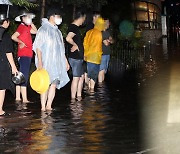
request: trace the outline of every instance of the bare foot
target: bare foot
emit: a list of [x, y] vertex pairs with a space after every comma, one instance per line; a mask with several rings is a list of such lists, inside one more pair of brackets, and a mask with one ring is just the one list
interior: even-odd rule
[[54, 109], [50, 108], [46, 108], [47, 111], [52, 111]]
[[77, 96], [76, 100], [77, 98], [77, 101], [81, 101], [82, 99], [82, 97], [81, 96]]
[[30, 101], [28, 100], [23, 100], [23, 103], [30, 103]]
[[47, 110], [45, 108], [41, 108], [42, 113], [43, 112]]
[[94, 88], [91, 88], [89, 89], [90, 93], [94, 93]]
[[16, 101], [14, 102], [19, 102], [23, 101], [19, 98], [14, 100]]
[[1, 112], [0, 110], [0, 116], [4, 115], [5, 113], [6, 112], [2, 110]]

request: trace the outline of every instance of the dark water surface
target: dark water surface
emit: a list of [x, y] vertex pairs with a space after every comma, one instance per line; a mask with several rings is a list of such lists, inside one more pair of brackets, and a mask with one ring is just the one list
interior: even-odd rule
[[[140, 76], [141, 73], [136, 71], [114, 70], [108, 74], [105, 83], [97, 85], [95, 93], [91, 93], [86, 90], [84, 90], [82, 101], [72, 102], [70, 100], [70, 83], [59, 91], [57, 91], [53, 105], [54, 111], [50, 112], [40, 112], [40, 104], [39, 95], [34, 92], [29, 88], [29, 97], [32, 103], [24, 104], [14, 102], [12, 95], [13, 94], [7, 93], [4, 105], [5, 111], [11, 114], [10, 116], [0, 117], [0, 153], [35, 154], [87, 154], [91, 153], [100, 154], [141, 154], [150, 152], [155, 154], [156, 146], [158, 145], [151, 144], [147, 144], [143, 141], [153, 140], [147, 135], [155, 137], [154, 134], [157, 134], [154, 128], [149, 121], [150, 121], [154, 124], [157, 118], [156, 116], [152, 118], [147, 116], [147, 113], [155, 115], [157, 108], [159, 112], [164, 112], [162, 107], [166, 104], [160, 98], [165, 98], [162, 94], [166, 88], [167, 83], [161, 84], [163, 77], [169, 79], [168, 73], [163, 74], [163, 71], [159, 71], [159, 69], [163, 68], [167, 70], [166, 64], [170, 68], [169, 59], [173, 61], [173, 57], [180, 57], [179, 42], [171, 38], [164, 38], [161, 45], [160, 44], [151, 49], [154, 50], [153, 59], [155, 56], [156, 63], [165, 63], [165, 66], [158, 68], [157, 74], [152, 72], [148, 75], [153, 79], [150, 83]], [[159, 129], [162, 134], [161, 139], [165, 134]], [[154, 96], [154, 100], [150, 101], [152, 97], [150, 95]], [[161, 151], [161, 146], [157, 146]], [[173, 154], [171, 151], [167, 154]], [[160, 88], [156, 85], [160, 84]], [[165, 149], [163, 153], [167, 153]], [[142, 118], [145, 114], [145, 119]], [[163, 154], [160, 152], [156, 154]], [[179, 128], [177, 132], [179, 134]], [[148, 127], [142, 126], [147, 125]]]
[[14, 102], [10, 93], [7, 93], [5, 103], [5, 111], [11, 114], [10, 116], [0, 117], [0, 153], [33, 153], [52, 154], [61, 153], [67, 154], [90, 153], [95, 153], [99, 154], [104, 153], [115, 153], [122, 154], [135, 153], [140, 150], [140, 140], [138, 106], [138, 90], [135, 73], [128, 72], [126, 76], [114, 78], [108, 77], [108, 80], [103, 84], [98, 85], [95, 93], [90, 93], [84, 89], [83, 100], [78, 102], [71, 102], [70, 99], [70, 85], [69, 85], [57, 92], [53, 105], [55, 111], [49, 112], [40, 112], [40, 105], [39, 96], [30, 89], [29, 96], [32, 103], [24, 104]]

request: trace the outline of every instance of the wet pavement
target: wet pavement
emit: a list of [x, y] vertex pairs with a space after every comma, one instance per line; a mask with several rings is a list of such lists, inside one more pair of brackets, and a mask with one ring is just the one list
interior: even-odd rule
[[29, 96], [32, 103], [24, 104], [15, 102], [11, 94], [7, 93], [4, 107], [6, 112], [11, 114], [5, 117], [0, 117], [0, 153], [55, 154], [77, 154], [82, 153], [111, 154], [141, 154], [145, 153], [152, 154], [179, 154], [180, 148], [179, 144], [180, 138], [180, 99], [179, 95], [180, 79], [180, 52], [178, 42], [174, 45], [172, 44], [167, 46], [165, 38], [163, 44], [154, 46], [155, 55], [155, 59], [158, 63], [158, 68], [155, 73], [140, 77], [139, 72], [130, 70], [121, 73], [116, 76], [109, 74], [105, 83], [97, 85], [95, 93], [90, 93], [85, 89], [83, 95], [83, 100], [75, 103], [70, 101], [70, 84], [56, 93], [56, 97], [53, 104], [54, 111], [50, 112], [41, 112], [39, 97], [35, 92], [29, 89]]

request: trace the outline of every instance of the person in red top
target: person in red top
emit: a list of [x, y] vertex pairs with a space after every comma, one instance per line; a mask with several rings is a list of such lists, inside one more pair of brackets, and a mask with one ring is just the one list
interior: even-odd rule
[[18, 55], [18, 60], [20, 68], [19, 71], [23, 73], [25, 77], [26, 81], [25, 83], [21, 84], [16, 86], [16, 101], [21, 101], [21, 94], [22, 96], [22, 100], [24, 103], [28, 103], [29, 102], [27, 98], [27, 82], [29, 78], [29, 73], [31, 61], [33, 55], [32, 46], [32, 41], [31, 34], [36, 34], [37, 30], [37, 29], [33, 23], [32, 20], [35, 16], [35, 15], [26, 11], [23, 11], [20, 15], [15, 18], [15, 21], [21, 22], [16, 31], [12, 36], [11, 38], [16, 42], [18, 43], [18, 52], [17, 57]]

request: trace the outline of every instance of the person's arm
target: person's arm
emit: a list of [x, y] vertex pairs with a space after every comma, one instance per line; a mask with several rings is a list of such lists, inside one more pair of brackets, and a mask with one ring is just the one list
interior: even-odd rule
[[18, 32], [15, 32], [11, 37], [12, 40], [18, 43], [20, 48], [22, 48], [27, 47], [25, 43], [18, 38], [20, 35]]
[[69, 62], [68, 61], [65, 55], [63, 56], [65, 56], [66, 66], [66, 67], [67, 72], [70, 68]]
[[42, 51], [41, 53], [40, 49], [37, 48], [36, 51], [38, 61], [38, 65], [37, 69], [42, 69], [43, 68], [42, 57]]
[[30, 33], [32, 34], [36, 34], [37, 33], [37, 29], [35, 25], [34, 25], [32, 22], [31, 27]]
[[79, 51], [79, 49], [77, 45], [73, 40], [73, 37], [76, 35], [72, 32], [69, 32], [66, 38], [66, 41], [70, 44], [72, 45], [71, 52], [73, 52], [77, 50]]
[[14, 74], [18, 73], [18, 71], [15, 64], [12, 53], [6, 53], [7, 58], [10, 64], [12, 71], [13, 75]]

